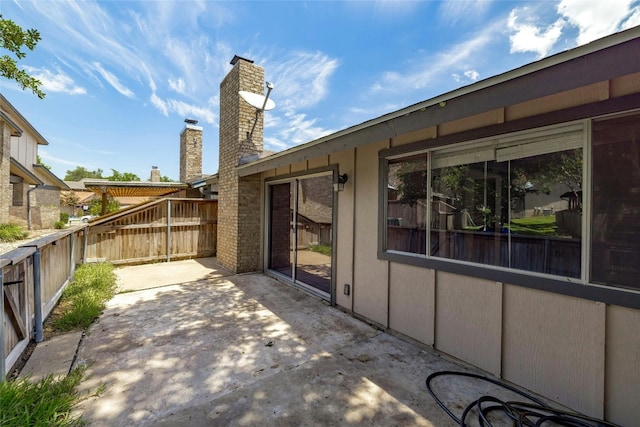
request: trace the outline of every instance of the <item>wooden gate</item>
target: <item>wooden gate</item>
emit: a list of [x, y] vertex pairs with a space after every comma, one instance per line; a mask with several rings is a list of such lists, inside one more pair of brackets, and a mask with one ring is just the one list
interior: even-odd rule
[[108, 261], [115, 264], [131, 264], [213, 256], [216, 256], [217, 232], [217, 220], [218, 204], [216, 200], [191, 199], [161, 199], [121, 212], [114, 213], [91, 223], [88, 228], [87, 261]]

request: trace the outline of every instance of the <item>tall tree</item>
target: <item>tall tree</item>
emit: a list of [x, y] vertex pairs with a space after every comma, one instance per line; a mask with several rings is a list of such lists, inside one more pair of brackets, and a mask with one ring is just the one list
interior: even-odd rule
[[[102, 198], [96, 196], [91, 202], [88, 210], [90, 214], [95, 216], [99, 216], [103, 214], [102, 202]], [[107, 199], [107, 205], [104, 213], [114, 212], [120, 209], [120, 203], [108, 194]]]
[[100, 169], [96, 169], [95, 171], [90, 171], [83, 167], [79, 166], [72, 170], [67, 170], [64, 180], [67, 181], [79, 181], [84, 178], [88, 178], [101, 179], [103, 178], [102, 173], [104, 172]]
[[51, 170], [51, 166], [44, 163], [39, 155], [37, 155], [37, 164], [41, 165], [46, 168], [46, 169]]
[[43, 84], [38, 80], [31, 76], [24, 70], [18, 67], [18, 61], [25, 58], [26, 54], [23, 50], [24, 47], [32, 51], [40, 40], [40, 33], [35, 29], [30, 29], [24, 30], [12, 20], [4, 19], [0, 14], [0, 47], [10, 53], [0, 56], [0, 75], [11, 80], [15, 80], [23, 89], [29, 89], [41, 99], [45, 97], [45, 93], [40, 88]]
[[112, 173], [112, 175], [106, 178], [110, 181], [140, 181], [140, 179], [136, 174], [128, 172], [124, 172], [122, 173], [114, 169], [111, 169]]

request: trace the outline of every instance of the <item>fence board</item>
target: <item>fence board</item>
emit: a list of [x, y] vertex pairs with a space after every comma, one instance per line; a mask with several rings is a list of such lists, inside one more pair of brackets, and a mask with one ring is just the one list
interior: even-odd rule
[[104, 260], [117, 264], [127, 264], [165, 260], [198, 257], [215, 256], [217, 240], [217, 201], [197, 199], [163, 199], [103, 219], [90, 224], [88, 231], [88, 260]]
[[0, 263], [2, 283], [14, 283], [0, 287], [1, 308], [0, 319], [4, 327], [0, 328], [0, 356], [5, 361], [0, 366], [0, 380], [11, 370], [34, 335], [35, 323], [34, 309], [34, 253], [40, 252], [41, 316], [45, 320], [55, 306], [65, 287], [73, 276], [75, 266], [91, 259], [102, 259], [117, 264], [153, 262], [160, 260], [216, 256], [218, 201], [195, 199], [163, 199], [103, 218], [94, 223], [59, 232], [42, 238], [0, 256]]
[[5, 327], [0, 330], [0, 356], [4, 358], [4, 363], [0, 368], [0, 381], [16, 363], [34, 335], [35, 323], [34, 312], [34, 254], [39, 250], [41, 255], [40, 267], [42, 312], [44, 319], [49, 315], [73, 273], [76, 263], [82, 262], [83, 253], [84, 229], [80, 227], [66, 230], [41, 238], [0, 256], [2, 268], [2, 294], [4, 311], [0, 315]]

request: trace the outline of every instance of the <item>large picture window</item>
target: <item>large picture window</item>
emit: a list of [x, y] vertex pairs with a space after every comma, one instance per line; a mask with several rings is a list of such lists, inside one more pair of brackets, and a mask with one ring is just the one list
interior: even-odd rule
[[582, 123], [563, 127], [492, 139], [439, 150], [387, 160], [387, 183], [386, 250], [512, 269], [581, 279], [582, 249], [583, 127]]
[[636, 289], [640, 288], [640, 201], [640, 114], [619, 118], [597, 121], [592, 124], [592, 195], [591, 262], [591, 282], [601, 284], [613, 284]]

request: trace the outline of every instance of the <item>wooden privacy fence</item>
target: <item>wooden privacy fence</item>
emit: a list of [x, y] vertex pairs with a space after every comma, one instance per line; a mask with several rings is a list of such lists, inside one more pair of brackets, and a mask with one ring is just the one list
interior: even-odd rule
[[72, 279], [76, 265], [93, 261], [107, 261], [117, 264], [140, 263], [212, 256], [216, 255], [217, 227], [217, 201], [197, 199], [163, 199], [107, 216], [89, 224], [70, 229], [36, 240], [0, 256], [0, 281], [1, 285], [0, 306], [0, 382], [15, 364], [32, 338], [38, 342], [42, 340], [42, 324], [55, 306], [68, 282]]
[[192, 199], [162, 199], [123, 212], [119, 212], [91, 223], [88, 230], [87, 253], [87, 261], [103, 260], [118, 264], [128, 264], [212, 256], [216, 256], [218, 203], [214, 200]]
[[0, 382], [4, 377], [7, 371], [13, 367], [32, 338], [42, 342], [42, 323], [55, 306], [64, 288], [72, 277], [76, 265], [82, 261], [82, 243], [84, 239], [84, 227], [64, 231], [36, 240], [5, 254], [0, 255], [0, 283], [2, 283], [0, 301], [0, 313], [2, 317], [0, 325]]

